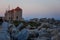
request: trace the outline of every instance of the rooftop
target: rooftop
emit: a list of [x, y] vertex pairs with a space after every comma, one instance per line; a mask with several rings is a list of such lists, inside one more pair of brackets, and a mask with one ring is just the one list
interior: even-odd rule
[[19, 7], [14, 8], [16, 9], [8, 10], [8, 12], [20, 11], [21, 11], [23, 10]]

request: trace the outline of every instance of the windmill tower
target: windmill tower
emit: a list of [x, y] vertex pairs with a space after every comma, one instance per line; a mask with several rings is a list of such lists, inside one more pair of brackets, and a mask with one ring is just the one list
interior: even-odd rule
[[10, 10], [10, 5], [8, 5], [8, 6], [5, 13], [5, 19], [7, 22], [9, 15], [8, 11]]
[[19, 7], [13, 8], [15, 9], [10, 9], [10, 5], [9, 5], [7, 10], [5, 14], [5, 16], [6, 20], [10, 22], [11, 23], [13, 21], [18, 21], [22, 20], [22, 9]]

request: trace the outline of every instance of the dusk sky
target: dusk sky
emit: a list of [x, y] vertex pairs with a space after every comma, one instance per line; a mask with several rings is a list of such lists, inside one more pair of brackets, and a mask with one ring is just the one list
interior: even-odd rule
[[27, 19], [34, 18], [46, 18], [44, 17], [49, 18], [51, 18], [60, 19], [60, 0], [0, 0], [0, 16], [4, 16], [5, 11], [8, 10], [9, 10], [9, 5], [10, 7], [10, 9], [16, 8], [18, 6], [22, 8], [23, 10], [23, 18]]

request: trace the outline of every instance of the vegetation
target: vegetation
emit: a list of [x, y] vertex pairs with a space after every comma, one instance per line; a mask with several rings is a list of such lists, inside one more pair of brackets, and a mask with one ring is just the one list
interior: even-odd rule
[[28, 24], [32, 26], [33, 27], [34, 26], [38, 26], [42, 24], [40, 23], [32, 22], [28, 22]]
[[13, 23], [16, 27], [17, 26], [21, 23], [18, 21], [13, 21]]

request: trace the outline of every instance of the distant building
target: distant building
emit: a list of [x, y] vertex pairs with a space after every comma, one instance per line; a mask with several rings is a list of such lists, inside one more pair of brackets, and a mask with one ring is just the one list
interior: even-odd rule
[[40, 22], [48, 22], [48, 19], [46, 18], [42, 18], [41, 17]]
[[10, 10], [6, 11], [5, 16], [5, 20], [10, 21], [16, 21], [14, 20], [18, 21], [22, 20], [22, 9], [18, 7], [17, 8]]
[[30, 19], [30, 21], [37, 22], [41, 21], [37, 18], [32, 18], [34, 19]]

